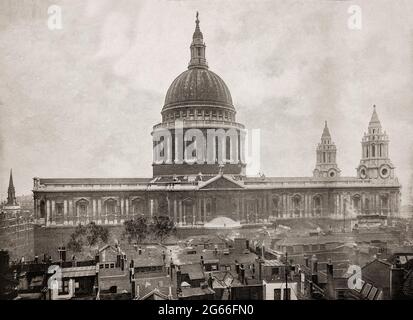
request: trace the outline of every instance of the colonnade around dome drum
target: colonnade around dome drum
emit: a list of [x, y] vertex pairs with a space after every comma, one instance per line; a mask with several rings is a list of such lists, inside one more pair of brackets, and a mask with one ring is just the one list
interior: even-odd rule
[[285, 219], [314, 218], [322, 218], [343, 219], [363, 215], [380, 215], [390, 217], [397, 216], [398, 210], [399, 194], [397, 190], [391, 191], [387, 190], [366, 192], [365, 190], [343, 190], [329, 191], [321, 190], [242, 190], [238, 191], [228, 190], [224, 192], [220, 190], [170, 192], [166, 191], [133, 193], [123, 192], [115, 192], [101, 196], [92, 193], [80, 196], [73, 194], [48, 194], [35, 198], [35, 218], [38, 223], [46, 225], [75, 225], [93, 221], [100, 224], [120, 224], [127, 220], [142, 216], [149, 218], [161, 215], [169, 216], [179, 226], [201, 226], [205, 223], [217, 217], [227, 217], [242, 224], [262, 223]]

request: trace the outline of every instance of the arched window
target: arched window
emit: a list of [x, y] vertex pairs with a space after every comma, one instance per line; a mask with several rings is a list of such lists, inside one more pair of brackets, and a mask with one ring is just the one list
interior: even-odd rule
[[322, 196], [319, 195], [315, 196], [313, 200], [314, 200], [314, 210], [312, 214], [314, 215], [314, 213], [317, 215], [321, 215], [322, 206], [321, 203], [321, 197]]
[[292, 200], [293, 200], [293, 210], [295, 215], [299, 215], [300, 214], [301, 198], [299, 195], [295, 195]]
[[106, 199], [105, 205], [106, 209], [106, 213], [107, 215], [116, 214], [117, 202], [115, 199], [108, 199], [107, 201]]
[[183, 220], [182, 222], [186, 224], [190, 224], [194, 223], [194, 218], [193, 205], [194, 203], [192, 199], [188, 198], [183, 201]]
[[368, 214], [370, 209], [370, 200], [369, 198], [365, 198], [364, 204], [364, 208], [365, 214]]
[[272, 213], [274, 217], [278, 217], [280, 212], [279, 207], [280, 201], [278, 196], [276, 196], [272, 198]]
[[358, 213], [360, 212], [360, 208], [361, 200], [359, 195], [354, 195], [352, 198], [352, 204], [353, 208], [357, 214]]
[[144, 201], [142, 198], [137, 198], [131, 201], [131, 210], [133, 215], [142, 215], [146, 212], [144, 210], [145, 206]]
[[84, 199], [82, 199], [78, 201], [77, 200], [76, 207], [77, 216], [82, 217], [83, 217], [87, 216], [88, 212], [88, 201]]
[[389, 210], [389, 199], [388, 195], [381, 195], [380, 199], [381, 203], [380, 202], [381, 208], [381, 213], [383, 214], [387, 214]]

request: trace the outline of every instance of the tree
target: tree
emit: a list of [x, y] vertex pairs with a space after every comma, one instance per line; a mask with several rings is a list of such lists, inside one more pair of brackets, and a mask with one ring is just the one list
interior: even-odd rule
[[78, 225], [73, 233], [71, 234], [70, 239], [67, 245], [68, 249], [76, 253], [81, 252], [86, 245], [90, 249], [101, 244], [106, 244], [109, 238], [109, 230], [102, 226], [97, 225], [93, 222], [91, 222], [85, 226], [81, 224]]
[[146, 218], [142, 216], [135, 219], [125, 221], [124, 224], [124, 236], [126, 236], [129, 243], [140, 243], [147, 238], [149, 232], [149, 228], [148, 223]]
[[155, 238], [159, 239], [161, 243], [169, 236], [175, 233], [176, 233], [176, 228], [174, 222], [167, 216], [155, 216], [151, 225], [151, 228], [152, 234]]

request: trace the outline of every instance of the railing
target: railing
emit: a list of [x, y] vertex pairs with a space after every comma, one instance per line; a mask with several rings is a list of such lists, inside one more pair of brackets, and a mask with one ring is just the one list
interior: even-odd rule
[[[239, 123], [230, 121], [218, 120], [185, 120], [181, 122], [184, 128], [190, 127], [193, 128], [208, 127], [212, 127], [216, 126], [221, 127], [235, 127], [240, 129], [244, 129], [246, 127], [245, 126]], [[171, 129], [175, 127], [177, 123], [174, 121], [170, 121], [166, 122], [163, 122], [153, 126], [153, 130], [155, 130], [161, 128]]]

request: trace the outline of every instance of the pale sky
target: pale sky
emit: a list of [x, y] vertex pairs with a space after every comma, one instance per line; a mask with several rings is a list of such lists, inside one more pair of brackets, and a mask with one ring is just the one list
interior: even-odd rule
[[[207, 47], [206, 56], [211, 70], [220, 75], [229, 87], [237, 112], [237, 120], [250, 129], [261, 129], [262, 169], [266, 176], [311, 176], [315, 163], [315, 148], [320, 139], [325, 119], [338, 149], [337, 161], [343, 176], [355, 176], [361, 153], [361, 140], [370, 119], [373, 104], [377, 105], [379, 117], [390, 138], [390, 156], [403, 187], [402, 194], [405, 204], [413, 169], [413, 95], [413, 0], [335, 1], [331, 0], [271, 1], [234, 1], [228, 0], [202, 1], [70, 0], [62, 1], [32, 0], [1, 0], [0, 9], [0, 200], [6, 197], [9, 169], [13, 168], [15, 186], [18, 194], [30, 194], [33, 177], [151, 177], [152, 145], [150, 133], [154, 124], [158, 123], [166, 92], [171, 82], [187, 67], [196, 11], [200, 12], [200, 24]], [[62, 30], [49, 30], [47, 8], [51, 3], [62, 7]], [[353, 30], [348, 27], [348, 7], [358, 4], [362, 11], [362, 30]]]

